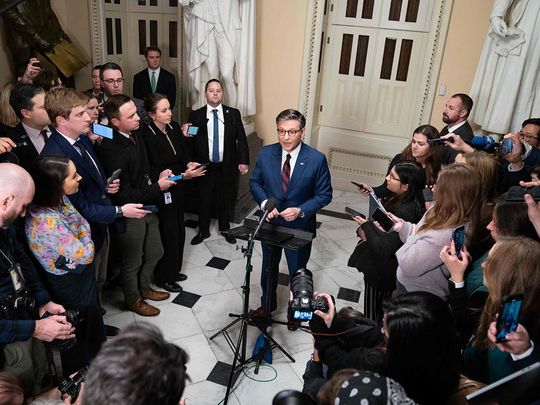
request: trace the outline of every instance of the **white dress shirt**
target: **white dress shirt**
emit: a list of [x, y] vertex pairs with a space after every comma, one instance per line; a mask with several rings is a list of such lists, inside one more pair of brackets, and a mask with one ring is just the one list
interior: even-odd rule
[[213, 110], [217, 109], [218, 120], [219, 140], [219, 161], [222, 162], [223, 161], [224, 139], [224, 130], [225, 132], [224, 122], [223, 105], [219, 104], [218, 106], [214, 107], [207, 105], [207, 128], [208, 140], [209, 160], [211, 163], [213, 153], [214, 125], [214, 115]]

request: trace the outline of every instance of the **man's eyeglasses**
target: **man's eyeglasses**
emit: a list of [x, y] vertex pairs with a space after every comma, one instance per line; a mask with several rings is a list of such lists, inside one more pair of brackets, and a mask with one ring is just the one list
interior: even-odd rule
[[122, 84], [124, 81], [123, 77], [118, 79], [107, 79], [102, 81], [108, 84]]
[[296, 130], [288, 130], [288, 131], [281, 129], [277, 129], [277, 131], [278, 135], [282, 137], [286, 135], [287, 134], [291, 137], [293, 137], [302, 132], [302, 129]]
[[525, 141], [529, 141], [532, 139], [538, 141], [539, 138], [530, 134], [526, 133], [521, 130], [518, 133], [522, 139], [523, 138]]

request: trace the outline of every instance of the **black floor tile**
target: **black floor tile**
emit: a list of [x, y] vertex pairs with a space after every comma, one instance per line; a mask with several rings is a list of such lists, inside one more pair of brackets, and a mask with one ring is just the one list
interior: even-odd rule
[[206, 266], [216, 268], [222, 270], [224, 270], [226, 267], [230, 262], [230, 260], [220, 258], [216, 257], [213, 257], [206, 265]]
[[176, 304], [190, 308], [192, 308], [199, 299], [201, 296], [197, 294], [188, 292], [184, 290], [180, 293], [179, 294], [172, 302]]
[[360, 298], [360, 291], [355, 290], [342, 287], [340, 287], [337, 297], [337, 298], [349, 301], [358, 303]]
[[[212, 370], [207, 378], [207, 380], [223, 386], [227, 386], [230, 374], [231, 369], [231, 365], [218, 361]], [[238, 370], [233, 377], [232, 385], [234, 386], [234, 384], [241, 370]]]

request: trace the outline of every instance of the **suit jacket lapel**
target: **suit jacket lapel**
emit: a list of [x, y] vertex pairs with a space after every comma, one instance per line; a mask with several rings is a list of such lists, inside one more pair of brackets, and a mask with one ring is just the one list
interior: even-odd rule
[[291, 178], [289, 182], [288, 191], [289, 191], [297, 184], [299, 179], [303, 176], [304, 170], [307, 165], [308, 157], [307, 150], [302, 142], [300, 148], [299, 155], [298, 155]]

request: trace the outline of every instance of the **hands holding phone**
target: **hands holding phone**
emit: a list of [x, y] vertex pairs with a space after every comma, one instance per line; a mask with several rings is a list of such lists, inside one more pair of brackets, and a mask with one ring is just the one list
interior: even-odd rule
[[451, 240], [450, 246], [446, 245], [441, 250], [439, 256], [448, 269], [451, 275], [451, 280], [455, 283], [460, 283], [464, 281], [464, 275], [470, 261], [470, 256], [467, 250], [465, 245], [462, 246], [461, 253], [461, 258], [456, 254], [456, 250], [454, 240]]
[[363, 183], [359, 183], [354, 181], [351, 181], [351, 183], [358, 187], [359, 192], [365, 196], [369, 196], [370, 193], [373, 192], [373, 188]]
[[518, 356], [523, 354], [530, 349], [532, 345], [530, 337], [525, 327], [519, 323], [515, 332], [509, 333], [506, 336], [506, 341], [498, 343], [496, 337], [498, 332], [497, 329], [495, 321], [490, 324], [487, 334], [490, 341], [495, 344], [500, 351], [510, 353], [515, 356]]

